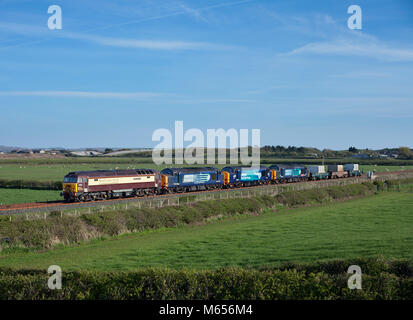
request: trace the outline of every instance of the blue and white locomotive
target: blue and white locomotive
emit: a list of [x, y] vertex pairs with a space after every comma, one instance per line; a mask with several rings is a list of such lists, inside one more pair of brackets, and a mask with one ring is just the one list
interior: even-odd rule
[[224, 167], [221, 171], [224, 177], [224, 185], [227, 187], [248, 186], [253, 185], [266, 184], [270, 182], [271, 177], [269, 174], [268, 168], [262, 166], [257, 168], [249, 167]]
[[197, 167], [193, 168], [190, 167], [186, 168], [166, 168], [161, 171], [162, 185], [162, 190], [170, 192], [183, 192], [221, 188], [223, 181], [221, 173], [217, 168], [211, 167]]

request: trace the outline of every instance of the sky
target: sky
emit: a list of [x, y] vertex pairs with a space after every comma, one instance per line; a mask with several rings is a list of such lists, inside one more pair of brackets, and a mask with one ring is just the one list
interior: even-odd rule
[[[153, 132], [161, 127], [173, 130], [175, 121], [183, 120], [184, 130], [199, 128], [206, 134], [206, 129], [261, 129], [261, 145], [310, 146], [319, 148], [346, 149], [350, 146], [374, 149], [386, 147], [413, 146], [413, 0], [340, 1], [212, 0], [142, 0], [138, 1], [80, 0], [50, 1], [0, 0], [0, 145], [27, 147], [61, 147], [65, 148], [100, 147], [154, 147], [158, 142], [151, 141]], [[352, 30], [347, 27], [348, 7], [355, 4], [362, 8], [362, 30]], [[59, 5], [62, 10], [62, 30], [49, 30], [49, 5]]]

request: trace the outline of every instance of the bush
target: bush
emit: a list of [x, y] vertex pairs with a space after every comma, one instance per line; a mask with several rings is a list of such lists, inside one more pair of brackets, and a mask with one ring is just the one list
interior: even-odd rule
[[[225, 268], [214, 270], [201, 271], [184, 269], [179, 270], [147, 268], [129, 272], [101, 272], [91, 271], [63, 272], [62, 290], [48, 290], [47, 285], [48, 274], [46, 270], [16, 270], [0, 268], [0, 299], [114, 299], [152, 299], [160, 300], [169, 299], [186, 300], [190, 299], [213, 300], [231, 299], [240, 300], [317, 299], [413, 299], [413, 280], [411, 276], [411, 268], [408, 273], [400, 272], [400, 266], [412, 266], [412, 261], [398, 260], [385, 261], [380, 259], [361, 259], [341, 260], [300, 265], [291, 265], [278, 268], [262, 269]], [[348, 277], [347, 267], [356, 263], [362, 268], [362, 290], [350, 290], [347, 286]]]
[[0, 188], [24, 189], [28, 189], [49, 190], [62, 190], [62, 182], [58, 181], [41, 181], [19, 180], [10, 180], [0, 179]]

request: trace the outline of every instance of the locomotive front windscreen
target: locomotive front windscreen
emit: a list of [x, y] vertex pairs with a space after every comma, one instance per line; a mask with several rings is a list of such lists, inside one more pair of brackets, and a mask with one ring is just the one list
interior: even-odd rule
[[62, 182], [67, 183], [76, 183], [77, 181], [77, 177], [69, 176], [71, 177], [64, 177], [64, 181]]

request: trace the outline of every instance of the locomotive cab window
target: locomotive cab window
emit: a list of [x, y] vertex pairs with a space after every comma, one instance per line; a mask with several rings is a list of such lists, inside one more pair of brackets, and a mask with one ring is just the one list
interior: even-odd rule
[[77, 178], [75, 177], [65, 177], [64, 179], [64, 183], [75, 183], [77, 182]]

